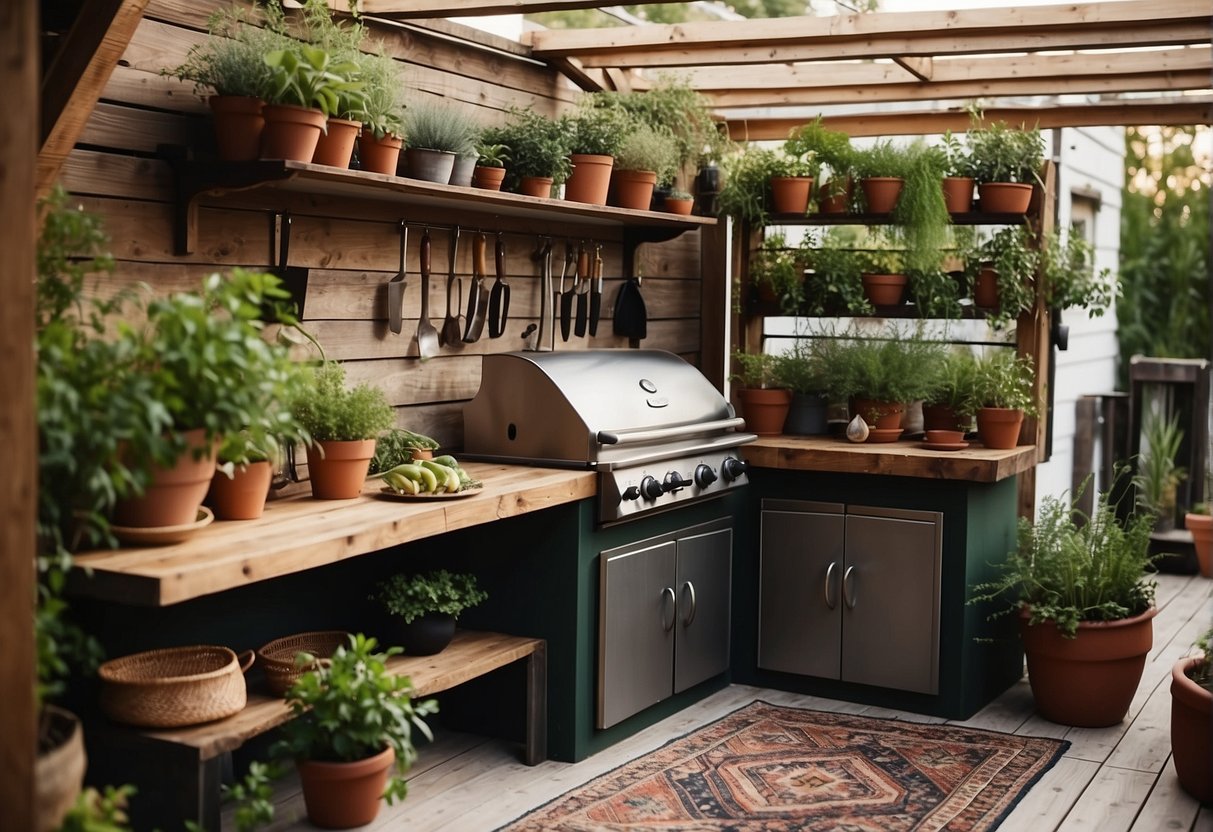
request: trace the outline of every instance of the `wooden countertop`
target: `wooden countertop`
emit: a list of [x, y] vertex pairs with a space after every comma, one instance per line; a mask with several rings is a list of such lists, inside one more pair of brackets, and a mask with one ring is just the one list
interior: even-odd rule
[[592, 471], [469, 462], [463, 467], [485, 487], [471, 496], [454, 499], [403, 502], [372, 496], [382, 485], [377, 481], [368, 481], [362, 497], [345, 501], [324, 501], [301, 495], [268, 502], [263, 518], [251, 521], [215, 521], [184, 542], [168, 546], [132, 547], [77, 555], [69, 587], [71, 593], [133, 604], [163, 606], [324, 565], [391, 546], [595, 496], [597, 475]]
[[993, 483], [1030, 469], [1038, 463], [1035, 445], [1020, 446], [1009, 450], [989, 450], [977, 442], [971, 442], [970, 447], [959, 451], [937, 451], [924, 448], [918, 441], [872, 444], [856, 444], [841, 438], [814, 436], [762, 436], [742, 449], [747, 463], [754, 467], [789, 470], [889, 475]]

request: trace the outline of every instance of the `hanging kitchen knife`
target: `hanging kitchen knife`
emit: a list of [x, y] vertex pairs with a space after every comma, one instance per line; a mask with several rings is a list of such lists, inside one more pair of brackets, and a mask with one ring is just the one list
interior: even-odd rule
[[584, 337], [587, 329], [589, 295], [592, 283], [592, 276], [590, 255], [588, 250], [583, 243], [579, 250], [578, 267], [579, 280], [574, 287], [576, 294], [576, 315], [574, 329], [574, 334], [578, 337]]
[[[566, 243], [566, 255], [560, 282], [560, 299], [559, 306], [561, 339], [566, 342], [569, 338], [574, 295], [577, 289], [579, 272], [577, 271], [579, 260], [572, 250], [571, 244]], [[564, 289], [565, 275], [571, 264], [573, 268], [572, 284], [568, 290]]]
[[603, 288], [603, 261], [601, 257], [601, 244], [595, 244], [595, 255], [591, 272], [591, 286], [589, 302], [589, 311], [588, 332], [591, 337], [596, 336], [601, 310], [601, 303]]
[[473, 244], [473, 276], [470, 284], [466, 327], [462, 340], [466, 343], [476, 342], [481, 336], [484, 326], [487, 310], [488, 300], [483, 286], [484, 274], [486, 270], [486, 239], [483, 233], [478, 233]]
[[510, 286], [505, 280], [505, 249], [500, 231], [496, 237], [495, 254], [495, 260], [496, 280], [490, 292], [489, 305], [489, 330], [490, 338], [497, 338], [503, 336], [508, 315], [510, 298]]

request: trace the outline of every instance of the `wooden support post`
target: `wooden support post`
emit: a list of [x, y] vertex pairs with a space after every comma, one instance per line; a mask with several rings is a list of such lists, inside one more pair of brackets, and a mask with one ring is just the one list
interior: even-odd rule
[[700, 233], [700, 259], [701, 291], [700, 312], [700, 371], [719, 389], [723, 390], [728, 367], [728, 344], [724, 342], [726, 327], [731, 315], [728, 299], [728, 271], [726, 264], [728, 233], [728, 222], [722, 221], [715, 226], [703, 228]]
[[547, 677], [546, 641], [539, 644], [526, 660], [527, 686], [526, 696], [527, 700], [525, 758], [526, 765], [537, 765], [547, 759]]
[[1085, 482], [1088, 486], [1078, 499], [1077, 504], [1088, 517], [1091, 513], [1094, 505], [1094, 494], [1093, 483], [1087, 483], [1088, 478], [1093, 474], [1095, 437], [1099, 428], [1098, 419], [1097, 396], [1082, 396], [1075, 403], [1076, 426], [1074, 438], [1072, 462], [1071, 495], [1078, 495]]

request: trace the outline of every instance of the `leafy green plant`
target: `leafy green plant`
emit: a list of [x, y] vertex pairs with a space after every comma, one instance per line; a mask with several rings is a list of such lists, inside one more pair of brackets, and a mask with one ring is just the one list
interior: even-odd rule
[[483, 132], [476, 144], [475, 149], [477, 156], [477, 165], [488, 167], [503, 168], [510, 157], [510, 149], [506, 144], [486, 142]]
[[237, 832], [251, 832], [264, 825], [271, 823], [275, 815], [272, 781], [282, 776], [281, 767], [275, 762], [268, 763], [255, 760], [250, 762], [246, 774], [231, 785], [223, 784], [221, 788], [222, 800], [235, 804], [233, 818]]
[[1100, 317], [1111, 304], [1115, 296], [1116, 288], [1106, 268], [1096, 273], [1093, 264], [1093, 247], [1074, 230], [1063, 241], [1057, 233], [1052, 232], [1045, 234], [1045, 243], [1041, 252], [1041, 272], [1046, 306], [1056, 309], [1075, 307], [1086, 309], [1092, 317]]
[[1052, 621], [1064, 637], [1075, 638], [1080, 621], [1116, 621], [1146, 612], [1153, 603], [1156, 583], [1143, 578], [1143, 571], [1153, 563], [1148, 548], [1153, 519], [1135, 514], [1121, 524], [1107, 492], [1099, 494], [1093, 514], [1088, 518], [1075, 504], [1050, 496], [1043, 497], [1036, 522], [1020, 517], [1016, 549], [1002, 566], [1003, 574], [995, 580], [975, 586], [970, 603], [995, 601], [1007, 604], [995, 616], [1027, 610], [1031, 626]]
[[478, 129], [474, 120], [458, 106], [444, 100], [433, 98], [426, 98], [408, 107], [405, 120], [406, 142], [408, 147], [452, 152], [465, 155], [473, 152]]
[[1142, 418], [1142, 435], [1144, 447], [1137, 459], [1137, 471], [1132, 480], [1136, 495], [1135, 501], [1138, 508], [1167, 528], [1173, 523], [1177, 497], [1177, 489], [1186, 471], [1175, 463], [1185, 434], [1180, 426], [1178, 413], [1168, 417], [1156, 409], [1148, 409]]
[[1034, 373], [1032, 359], [1028, 356], [1018, 356], [1008, 349], [1002, 349], [977, 361], [969, 413], [983, 407], [1021, 409], [1029, 416], [1035, 415], [1037, 411], [1033, 390]]
[[738, 350], [733, 353], [734, 373], [730, 378], [739, 382], [749, 389], [776, 388], [780, 386], [777, 375], [777, 369], [779, 362], [776, 356], [766, 353], [748, 353]]
[[944, 176], [950, 177], [973, 178], [975, 174], [975, 165], [970, 149], [967, 144], [949, 130], [944, 133], [940, 147], [943, 157], [943, 166]]
[[127, 783], [121, 786], [107, 786], [100, 790], [91, 786], [82, 790], [73, 806], [66, 814], [58, 832], [125, 832], [130, 829], [127, 811], [130, 798], [136, 794], [136, 787]]
[[977, 359], [969, 348], [956, 348], [948, 351], [943, 360], [939, 386], [930, 399], [930, 403], [950, 407], [957, 415], [971, 417], [975, 412], [976, 389], [978, 369]]
[[855, 397], [894, 402], [909, 402], [921, 399], [929, 400], [940, 385], [942, 360], [945, 349], [943, 343], [922, 338], [919, 334], [895, 329], [881, 339], [854, 337], [822, 338], [816, 346], [823, 373], [825, 389], [831, 399], [840, 402]]
[[622, 108], [607, 106], [596, 106], [594, 96], [586, 98], [576, 112], [562, 118], [560, 122], [563, 134], [568, 137], [568, 153], [579, 154], [616, 156], [626, 138], [635, 127], [636, 123]]
[[1044, 159], [1044, 141], [1039, 130], [1020, 130], [1009, 127], [1005, 122], [997, 121], [981, 127], [979, 113], [974, 113], [974, 121], [968, 129], [966, 137], [972, 164], [973, 176], [980, 182], [1040, 183], [1040, 173]]
[[488, 598], [487, 593], [479, 588], [474, 575], [467, 573], [451, 573], [444, 569], [415, 575], [396, 574], [381, 582], [370, 599], [378, 602], [389, 615], [400, 617], [407, 624], [427, 614], [435, 613], [457, 617], [464, 609], [478, 605]]
[[815, 120], [793, 129], [783, 147], [784, 153], [791, 157], [809, 160], [812, 167], [811, 176], [820, 177], [822, 164], [826, 166], [832, 173], [845, 175], [849, 171], [853, 153], [848, 135], [844, 132], [830, 130], [824, 126], [823, 118], [819, 115]]
[[350, 645], [338, 647], [329, 661], [303, 674], [285, 694], [294, 717], [281, 727], [282, 739], [272, 747], [271, 754], [297, 759], [330, 762], [352, 762], [374, 756], [390, 746], [395, 751], [395, 764], [390, 774], [384, 797], [391, 803], [408, 795], [404, 776], [417, 758], [412, 738], [414, 729], [431, 740], [432, 733], [422, 718], [438, 711], [435, 700], [412, 701], [413, 685], [408, 677], [391, 673], [387, 668], [387, 659], [402, 652], [398, 646], [376, 653], [377, 640], [358, 634], [350, 637]]
[[270, 84], [265, 96], [267, 103], [291, 105], [320, 110], [326, 116], [336, 115], [341, 111], [342, 101], [349, 102], [361, 94], [362, 82], [356, 79], [359, 67], [351, 61], [334, 62], [331, 55], [322, 48], [306, 44], [298, 44], [268, 52], [263, 59], [270, 70]]
[[921, 317], [929, 318], [954, 319], [960, 317], [962, 313], [960, 284], [952, 275], [937, 267], [923, 270], [907, 269], [910, 295]]
[[761, 248], [754, 253], [750, 261], [750, 279], [757, 286], [767, 286], [778, 299], [782, 311], [789, 316], [797, 314], [805, 299], [804, 265], [801, 250], [788, 247], [785, 234], [781, 232], [772, 232], [764, 237]]
[[919, 140], [905, 150], [900, 176], [904, 179], [902, 190], [893, 211], [893, 220], [898, 225], [904, 248], [905, 265], [909, 271], [928, 272], [938, 270], [942, 262], [944, 250], [949, 242], [950, 217], [946, 207], [940, 183], [944, 173], [944, 159], [939, 153]]
[[821, 394], [825, 389], [825, 377], [820, 359], [814, 347], [815, 342], [803, 338], [797, 339], [790, 350], [777, 356], [775, 375], [777, 386], [789, 388], [793, 393], [810, 395]]
[[666, 195], [666, 199], [685, 200], [693, 199], [694, 197], [690, 192], [676, 188], [672, 188]]
[[1035, 305], [1036, 275], [1040, 262], [1039, 252], [1033, 247], [1032, 231], [1023, 226], [1008, 226], [997, 231], [981, 246], [979, 255], [983, 261], [988, 262], [997, 274], [999, 304], [998, 309], [991, 312], [987, 320], [990, 325], [996, 329], [1002, 328], [1017, 319], [1020, 314], [1031, 311]]
[[635, 170], [654, 171], [657, 175], [657, 183], [665, 183], [672, 179], [677, 165], [676, 148], [672, 134], [643, 124], [638, 124], [622, 141], [615, 155], [615, 168], [621, 170]]
[[356, 58], [363, 83], [364, 100], [360, 119], [367, 130], [380, 139], [387, 135], [403, 137], [405, 104], [402, 97], [403, 83], [401, 64], [383, 52], [373, 54], [361, 54]]
[[719, 212], [756, 226], [768, 224], [769, 218], [770, 178], [783, 170], [780, 154], [769, 149], [753, 146], [746, 146], [733, 155], [723, 160], [723, 183], [717, 198]]
[[271, 87], [271, 71], [263, 59], [266, 54], [290, 46], [293, 40], [285, 33], [281, 7], [276, 4], [268, 4], [264, 7], [249, 9], [236, 5], [213, 12], [208, 21], [209, 38], [189, 48], [182, 64], [172, 69], [162, 70], [163, 74], [194, 82], [196, 95], [203, 96], [210, 90], [216, 94], [265, 98]]
[[863, 291], [862, 274], [867, 263], [862, 253], [848, 247], [855, 241], [845, 239], [841, 229], [830, 229], [819, 246], [808, 253], [807, 261], [813, 272], [805, 279], [805, 315], [824, 315], [837, 308], [856, 315], [870, 314], [873, 310]]
[[545, 117], [531, 110], [512, 108], [507, 112], [507, 119], [504, 125], [482, 129], [480, 136], [480, 142], [506, 146], [511, 151], [504, 184], [507, 189], [517, 191], [519, 181], [525, 177], [552, 177], [556, 183], [564, 182], [571, 169], [569, 161], [569, 140], [560, 122]]
[[338, 363], [326, 362], [315, 369], [309, 386], [297, 395], [292, 404], [291, 411], [298, 422], [309, 434], [313, 442], [328, 441], [347, 441], [371, 439], [391, 427], [394, 421], [394, 412], [382, 390], [363, 383], [349, 389], [345, 385], [346, 370]]
[[859, 178], [880, 177], [895, 177], [904, 178], [908, 160], [905, 150], [887, 139], [880, 139], [867, 147], [855, 150], [851, 157], [851, 168], [853, 175]]

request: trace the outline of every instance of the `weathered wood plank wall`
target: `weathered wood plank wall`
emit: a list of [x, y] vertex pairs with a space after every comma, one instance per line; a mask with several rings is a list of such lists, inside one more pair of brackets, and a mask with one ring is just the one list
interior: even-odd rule
[[[346, 362], [350, 379], [380, 385], [398, 410], [398, 422], [457, 449], [462, 443], [462, 404], [478, 390], [481, 353], [521, 349], [521, 332], [538, 314], [538, 265], [532, 258], [538, 235], [552, 235], [557, 279], [566, 241], [601, 243], [606, 279], [602, 322], [594, 339], [557, 340], [557, 349], [628, 346], [612, 334], [610, 314], [623, 275], [619, 231], [559, 222], [539, 223], [475, 214], [460, 215], [316, 195], [259, 191], [205, 201], [199, 213], [199, 239], [193, 254], [178, 257], [173, 250], [173, 176], [167, 163], [157, 155], [159, 144], [178, 144], [207, 152], [211, 139], [206, 107], [189, 86], [159, 72], [181, 62], [190, 46], [205, 38], [206, 19], [221, 1], [153, 0], [64, 169], [63, 182], [85, 208], [103, 215], [118, 265], [114, 285], [144, 282], [160, 293], [190, 288], [207, 272], [240, 266], [266, 269], [275, 263], [274, 211], [289, 210], [292, 217], [290, 265], [310, 270], [304, 320], [331, 358]], [[388, 53], [403, 63], [408, 91], [414, 98], [437, 94], [486, 123], [498, 123], [510, 105], [555, 115], [571, 107], [580, 93], [550, 68], [508, 53], [459, 43], [415, 27], [371, 24], [374, 35], [383, 37]], [[449, 226], [462, 226], [456, 269], [466, 293], [471, 273], [471, 236], [482, 229], [491, 239], [500, 230], [507, 249], [507, 278], [512, 286], [511, 319], [504, 337], [446, 349], [424, 365], [410, 353], [420, 305], [418, 246], [424, 223], [432, 223], [433, 257], [430, 310], [438, 325], [446, 308]], [[701, 351], [701, 295], [699, 234], [689, 233], [669, 243], [642, 245], [639, 258], [650, 322], [644, 346], [672, 350], [698, 365]], [[397, 224], [402, 219], [410, 225], [404, 331], [396, 336], [387, 330], [386, 283], [398, 269]]]

